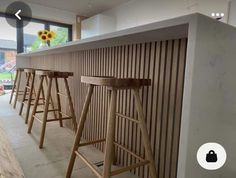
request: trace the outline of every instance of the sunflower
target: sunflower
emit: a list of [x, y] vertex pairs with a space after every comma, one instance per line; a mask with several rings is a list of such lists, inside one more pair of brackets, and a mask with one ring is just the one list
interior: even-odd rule
[[46, 35], [50, 32], [48, 30], [44, 30], [43, 33], [44, 34]]
[[43, 34], [42, 34], [40, 38], [43, 42], [49, 41], [48, 40], [47, 35]]
[[55, 38], [56, 35], [55, 32], [51, 31], [47, 34], [47, 37], [49, 41]]
[[41, 30], [38, 32], [38, 37], [41, 37], [44, 32], [45, 31]]
[[44, 42], [44, 43], [52, 40], [55, 39], [56, 35], [56, 33], [54, 31], [42, 30], [38, 32], [38, 36], [41, 41]]

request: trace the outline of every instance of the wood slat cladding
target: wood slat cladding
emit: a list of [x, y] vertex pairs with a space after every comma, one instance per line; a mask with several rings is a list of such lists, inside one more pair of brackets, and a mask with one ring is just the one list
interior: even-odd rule
[[[70, 86], [73, 98], [75, 110], [78, 118], [81, 112], [88, 86], [80, 82], [80, 76], [85, 75], [110, 76], [119, 77], [148, 78], [152, 79], [152, 85], [141, 90], [140, 94], [142, 98], [144, 112], [156, 163], [158, 178], [176, 178], [181, 117], [185, 66], [187, 42], [187, 38], [174, 40], [150, 42], [144, 43], [94, 49], [69, 53], [37, 57], [33, 57], [31, 60], [31, 67], [74, 72], [74, 76], [70, 81]], [[101, 138], [105, 138], [109, 96], [108, 91], [103, 86], [95, 89], [90, 109], [83, 136], [87, 140], [93, 140]], [[145, 156], [140, 131], [136, 124], [117, 116], [116, 125], [116, 141], [136, 153]], [[134, 109], [134, 99], [129, 91], [118, 92], [118, 97], [117, 112], [136, 118], [137, 114]], [[125, 165], [133, 164], [137, 160], [116, 147], [117, 156], [116, 160], [118, 164]], [[143, 178], [148, 178], [149, 170], [145, 167], [134, 170], [133, 173]], [[97, 149], [104, 150], [103, 144], [96, 144]], [[67, 104], [68, 103], [64, 103], [64, 108]]]

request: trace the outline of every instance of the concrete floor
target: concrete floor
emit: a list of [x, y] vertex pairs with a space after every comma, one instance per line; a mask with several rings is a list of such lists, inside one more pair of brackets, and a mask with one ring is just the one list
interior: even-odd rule
[[[20, 165], [24, 172], [26, 178], [63, 178], [65, 174], [69, 159], [74, 138], [73, 132], [69, 129], [65, 128], [60, 128], [57, 122], [47, 124], [46, 136], [45, 137], [44, 148], [40, 150], [38, 147], [40, 132], [41, 125], [39, 122], [35, 121], [33, 129], [31, 134], [27, 134], [27, 127], [24, 123], [24, 119], [18, 115], [18, 109], [14, 110], [12, 106], [8, 104], [9, 100], [9, 94], [0, 97], [0, 127], [5, 131], [11, 145], [14, 151], [16, 157], [20, 164]], [[73, 173], [72, 178], [97, 178], [86, 165], [82, 161], [77, 159], [74, 169]], [[95, 163], [99, 162], [103, 159], [103, 155], [100, 151], [93, 147], [89, 146], [83, 148], [79, 150], [86, 155], [86, 158]], [[116, 178], [138, 178], [129, 173], [125, 173], [118, 176], [113, 176]]]

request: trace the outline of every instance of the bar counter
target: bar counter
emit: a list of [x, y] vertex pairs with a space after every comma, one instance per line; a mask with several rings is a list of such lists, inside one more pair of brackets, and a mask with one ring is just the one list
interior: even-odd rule
[[[199, 166], [196, 159], [196, 152], [201, 145], [206, 142], [219, 142], [227, 148], [228, 154], [233, 153], [232, 145], [236, 146], [236, 142], [226, 138], [231, 133], [236, 133], [232, 126], [236, 121], [231, 119], [236, 113], [232, 106], [236, 106], [236, 99], [234, 93], [236, 89], [236, 84], [232, 76], [236, 73], [232, 66], [236, 66], [236, 62], [232, 60], [236, 50], [232, 36], [236, 37], [236, 32], [235, 28], [199, 14], [193, 14], [146, 25], [69, 43], [55, 47], [47, 48], [26, 54], [18, 54], [17, 59], [17, 67], [26, 67], [65, 71], [72, 71], [74, 75], [69, 82], [77, 118], [79, 118], [85, 98], [87, 86], [79, 81], [82, 75], [111, 76], [122, 78], [148, 78], [152, 80], [152, 87], [145, 87], [140, 93], [144, 107], [144, 112], [156, 163], [158, 178], [179, 178], [200, 177], [205, 178], [216, 177], [223, 174], [227, 177], [234, 177], [234, 173], [227, 170], [236, 170], [236, 164], [230, 164], [231, 160], [236, 160], [235, 153], [228, 158], [229, 164], [224, 166], [220, 172], [214, 172], [210, 175]], [[83, 137], [87, 140], [93, 140], [105, 137], [108, 100], [107, 89], [96, 89], [89, 112], [88, 119]], [[144, 151], [140, 134], [136, 125], [117, 117], [116, 124], [118, 128], [116, 132], [117, 142], [144, 157]], [[138, 117], [134, 111], [133, 100], [130, 92], [118, 93], [117, 112], [133, 117]], [[117, 149], [117, 162], [122, 165], [128, 165], [135, 162], [134, 158]], [[148, 170], [146, 167], [132, 171], [141, 177], [148, 178]], [[104, 150], [104, 145], [96, 144], [97, 149]], [[224, 129], [225, 133], [219, 134], [219, 128]], [[65, 109], [68, 104], [63, 103]]]

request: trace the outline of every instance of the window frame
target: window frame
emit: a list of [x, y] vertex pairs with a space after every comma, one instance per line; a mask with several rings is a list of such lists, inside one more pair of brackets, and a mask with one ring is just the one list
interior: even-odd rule
[[[28, 21], [30, 20], [32, 22], [44, 24], [44, 30], [50, 30], [50, 25], [55, 26], [66, 28], [68, 28], [68, 41], [72, 41], [72, 25], [70, 24], [63, 23], [51, 21], [49, 20], [45, 20], [36, 18], [32, 18], [30, 19], [26, 17], [22, 17], [22, 20], [20, 21], [16, 20], [16, 25], [17, 47], [17, 53], [23, 53], [24, 51], [24, 27], [22, 28], [20, 28], [21, 24], [25, 22], [23, 21]], [[11, 14], [7, 14], [2, 12], [0, 12], [0, 17], [10, 18], [15, 19], [15, 16]]]

